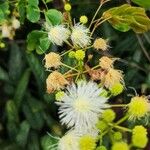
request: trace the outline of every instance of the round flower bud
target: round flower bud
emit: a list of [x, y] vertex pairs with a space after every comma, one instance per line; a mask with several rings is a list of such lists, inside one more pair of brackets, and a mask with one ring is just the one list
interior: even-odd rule
[[55, 99], [58, 101], [60, 101], [64, 95], [65, 94], [64, 91], [60, 91], [55, 94]]
[[66, 3], [64, 7], [65, 11], [70, 11], [72, 7], [71, 6], [68, 2], [67, 5]]
[[96, 150], [106, 150], [108, 149], [104, 146], [99, 146], [99, 148], [98, 146]]
[[5, 47], [5, 43], [0, 43], [0, 48], [4, 48]]
[[113, 136], [115, 141], [123, 140], [122, 139], [122, 133], [120, 132], [115, 132]]
[[79, 144], [80, 150], [95, 150], [96, 146], [96, 140], [93, 136], [89, 135], [86, 135], [82, 136], [79, 140]]
[[85, 57], [85, 51], [81, 50], [77, 50], [75, 53], [75, 58], [78, 60], [83, 60]]
[[145, 128], [143, 126], [139, 125], [140, 126], [135, 126], [132, 133], [132, 142], [134, 146], [141, 148], [145, 148], [147, 144], [148, 141], [147, 132]]
[[115, 83], [110, 89], [111, 94], [114, 96], [116, 96], [122, 93], [124, 88], [124, 86], [120, 83]]
[[99, 120], [96, 125], [96, 126], [101, 132], [105, 131], [108, 127], [108, 125], [105, 121]]
[[111, 150], [129, 150], [129, 148], [127, 144], [128, 143], [122, 142], [118, 142], [114, 143]]
[[71, 52], [70, 51], [68, 55], [69, 57], [70, 58], [74, 58], [75, 57], [75, 53], [76, 52], [72, 51]]
[[80, 18], [80, 22], [84, 24], [85, 24], [89, 21], [88, 20], [87, 16], [83, 15], [85, 16], [81, 16]]
[[108, 110], [104, 110], [102, 114], [102, 118], [107, 122], [111, 122], [115, 119], [116, 115], [114, 111], [111, 109], [106, 109]]
[[132, 98], [130, 103], [128, 105], [128, 114], [130, 115], [129, 119], [135, 119], [133, 120], [137, 119], [141, 119], [139, 118], [146, 116], [148, 114], [150, 106], [146, 97], [144, 96], [138, 97], [140, 96], [136, 96]]
[[104, 89], [103, 89], [100, 95], [100, 96], [105, 97], [109, 96], [108, 95], [108, 91]]

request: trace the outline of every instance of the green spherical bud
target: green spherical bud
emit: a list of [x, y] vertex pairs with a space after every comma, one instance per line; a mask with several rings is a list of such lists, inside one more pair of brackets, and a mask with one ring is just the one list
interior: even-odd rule
[[99, 146], [99, 148], [98, 146], [96, 150], [106, 150], [108, 149], [104, 146]]
[[72, 7], [71, 6], [68, 2], [67, 4], [65, 4], [64, 8], [66, 11], [70, 11]]
[[100, 94], [100, 96], [105, 97], [109, 96], [108, 95], [108, 91], [106, 90], [104, 88]]
[[111, 122], [115, 119], [116, 115], [114, 111], [112, 109], [108, 109], [104, 111], [103, 110], [102, 117], [106, 122]]
[[85, 24], [89, 21], [88, 20], [87, 16], [83, 15], [85, 16], [81, 16], [80, 18], [80, 22], [84, 24]]
[[60, 91], [55, 94], [55, 98], [57, 101], [61, 101], [61, 100], [65, 93], [62, 91]]
[[113, 136], [115, 141], [119, 141], [122, 140], [122, 133], [120, 132], [115, 132]]
[[117, 83], [115, 84], [111, 87], [110, 91], [113, 96], [116, 96], [123, 92], [124, 88], [124, 87], [121, 83]]
[[69, 57], [70, 58], [74, 58], [75, 57], [75, 53], [76, 52], [72, 51], [71, 52], [70, 51], [68, 55]]
[[5, 43], [0, 43], [0, 48], [4, 48], [5, 47]]
[[108, 125], [105, 121], [99, 120], [96, 125], [96, 126], [101, 132], [105, 131], [108, 127]]
[[141, 148], [145, 148], [148, 142], [147, 132], [145, 128], [143, 126], [139, 125], [140, 126], [135, 126], [133, 130], [132, 137], [132, 142], [134, 146]]
[[114, 143], [111, 150], [129, 150], [129, 145], [128, 147], [127, 143], [123, 142], [118, 142]]
[[85, 57], [85, 51], [81, 50], [77, 50], [75, 54], [75, 58], [78, 60], [83, 60]]

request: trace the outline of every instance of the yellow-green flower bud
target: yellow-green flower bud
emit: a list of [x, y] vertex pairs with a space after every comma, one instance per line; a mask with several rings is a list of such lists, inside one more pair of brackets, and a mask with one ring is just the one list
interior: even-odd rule
[[123, 142], [118, 142], [114, 143], [111, 150], [129, 150], [129, 145], [128, 147], [127, 143]]
[[110, 91], [113, 96], [116, 96], [123, 92], [124, 87], [121, 83], [117, 83], [115, 84], [111, 87]]
[[5, 43], [0, 43], [0, 48], [4, 48], [5, 47]]
[[80, 150], [95, 150], [96, 146], [96, 140], [93, 136], [89, 135], [86, 135], [82, 136], [79, 140], [79, 144]]
[[64, 96], [64, 92], [62, 91], [60, 91], [55, 94], [55, 98], [57, 101], [61, 101], [62, 97]]
[[100, 96], [105, 97], [109, 96], [108, 95], [108, 91], [106, 90], [104, 88], [100, 94]]
[[113, 137], [115, 141], [119, 141], [122, 140], [122, 133], [120, 132], [115, 132], [113, 136]]
[[116, 115], [114, 111], [112, 109], [108, 109], [104, 111], [103, 110], [102, 117], [106, 122], [111, 122], [115, 119]]
[[85, 57], [85, 51], [81, 50], [77, 50], [75, 53], [75, 58], [78, 60], [83, 60]]
[[75, 53], [76, 52], [72, 51], [71, 52], [70, 51], [68, 55], [69, 57], [70, 58], [74, 58], [75, 57]]
[[139, 125], [140, 126], [135, 126], [133, 130], [132, 137], [132, 142], [134, 146], [141, 148], [145, 148], [147, 144], [148, 141], [147, 132], [145, 128], [143, 126]]
[[85, 24], [89, 21], [88, 20], [87, 16], [83, 15], [85, 16], [81, 16], [80, 18], [80, 22], [84, 24]]
[[65, 4], [64, 8], [66, 11], [70, 11], [72, 7], [71, 6], [68, 2], [67, 4]]
[[96, 125], [96, 126], [101, 132], [105, 131], [108, 127], [108, 125], [105, 121], [99, 120]]

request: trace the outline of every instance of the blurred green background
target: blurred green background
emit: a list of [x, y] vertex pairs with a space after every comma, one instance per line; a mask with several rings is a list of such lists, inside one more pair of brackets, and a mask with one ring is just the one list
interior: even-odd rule
[[[50, 95], [46, 94], [45, 81], [48, 74], [44, 69], [42, 60], [44, 56], [40, 56], [35, 53], [26, 53], [26, 38], [28, 33], [34, 29], [40, 29], [40, 26], [36, 24], [32, 24], [26, 20], [25, 23], [17, 32], [14, 40], [5, 40], [6, 47], [0, 50], [0, 150], [18, 150], [22, 149], [31, 150], [48, 150], [48, 145], [54, 142], [48, 135], [47, 132], [48, 132], [56, 136], [61, 136], [64, 132], [65, 128], [60, 125], [57, 113], [57, 108], [54, 103], [54, 94]], [[124, 33], [118, 31], [112, 28], [111, 24], [105, 23], [97, 29], [94, 36], [102, 37], [109, 40], [110, 47], [109, 54], [121, 58], [119, 63], [117, 63], [116, 67], [124, 71], [125, 79], [127, 90], [120, 96], [116, 99], [124, 98], [126, 99], [128, 93], [134, 94], [134, 91], [127, 87], [134, 87], [139, 94], [144, 94], [148, 95], [150, 90], [150, 57], [149, 59], [150, 51], [150, 33], [146, 33], [142, 35], [137, 35], [132, 31]], [[76, 22], [78, 22], [81, 15], [87, 15], [90, 20], [99, 4], [99, 0], [69, 0], [73, 7], [72, 11], [72, 15]], [[101, 9], [99, 16], [106, 10], [112, 7], [120, 5], [127, 2], [124, 0], [112, 0]], [[49, 4], [49, 8], [55, 8], [63, 11], [63, 6], [62, 2], [58, 0], [55, 0]], [[52, 45], [50, 48], [61, 51], [61, 49]], [[44, 7], [41, 2], [40, 7]], [[150, 14], [148, 10], [146, 14]]]

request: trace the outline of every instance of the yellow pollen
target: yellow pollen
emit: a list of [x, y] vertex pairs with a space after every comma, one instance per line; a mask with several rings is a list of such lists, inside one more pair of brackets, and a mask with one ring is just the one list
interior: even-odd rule
[[74, 104], [74, 107], [76, 111], [81, 112], [86, 112], [90, 110], [90, 103], [89, 105], [88, 101], [80, 99], [77, 99]]

